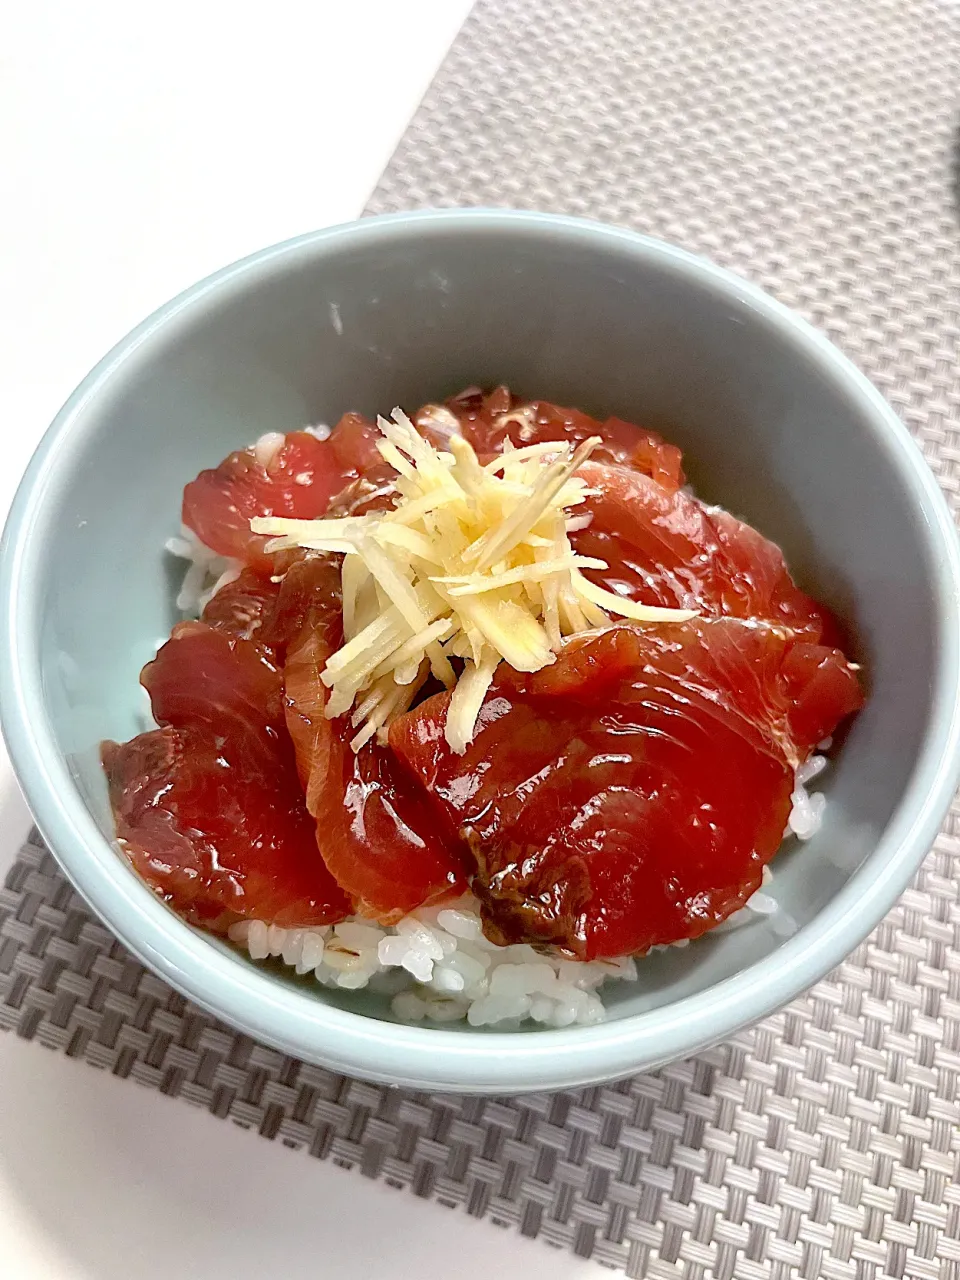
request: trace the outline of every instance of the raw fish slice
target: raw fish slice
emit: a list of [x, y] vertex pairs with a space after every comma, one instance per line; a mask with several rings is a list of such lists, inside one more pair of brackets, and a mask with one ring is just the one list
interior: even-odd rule
[[223, 935], [240, 919], [264, 919], [285, 927], [310, 927], [338, 921], [351, 911], [350, 904], [327, 871], [316, 849], [312, 825], [296, 785], [267, 784], [258, 770], [248, 774], [228, 750], [220, 749], [203, 734], [169, 727], [140, 735], [123, 745], [105, 741], [101, 750], [121, 845], [138, 874], [186, 921]]
[[255, 447], [231, 453], [218, 467], [204, 471], [184, 489], [182, 519], [208, 547], [220, 554], [237, 558], [269, 575], [272, 561], [264, 550], [267, 539], [250, 531], [249, 522], [253, 517], [274, 515], [284, 517], [310, 519], [324, 515], [332, 497], [367, 469], [381, 462], [374, 446], [379, 434], [373, 423], [357, 414], [345, 414], [326, 441], [304, 431], [289, 433], [266, 464], [258, 460]]
[[244, 568], [236, 579], [220, 588], [206, 605], [201, 616], [202, 621], [213, 627], [243, 639], [250, 639], [260, 631], [266, 618], [272, 615], [280, 593], [280, 584], [248, 568]]
[[332, 562], [319, 557], [299, 563], [285, 577], [278, 614], [268, 637], [285, 644], [284, 686], [287, 729], [295, 747], [300, 776], [309, 809], [316, 819], [316, 839], [330, 871], [363, 914], [390, 922], [422, 905], [462, 893], [465, 886], [459, 841], [438, 824], [434, 808], [417, 781], [409, 777], [389, 749], [371, 741], [355, 754], [348, 745], [355, 731], [347, 718], [325, 718], [326, 690], [319, 677], [325, 662], [342, 640], [338, 572]]
[[[548, 442], [568, 442], [574, 447], [593, 435], [602, 441], [593, 454], [595, 461], [620, 464], [647, 475], [672, 492], [684, 483], [680, 450], [664, 441], [659, 435], [635, 424], [613, 417], [600, 421], [576, 409], [564, 407], [540, 400], [521, 402], [504, 386], [486, 395], [473, 387], [448, 401], [444, 407], [459, 423], [461, 432], [481, 456], [488, 458], [501, 452], [508, 437], [515, 447]], [[437, 447], [445, 447], [445, 438], [450, 432], [450, 422], [427, 406], [415, 417], [419, 427]]]
[[328, 871], [316, 846], [315, 824], [306, 810], [292, 747], [285, 731], [281, 676], [267, 649], [201, 623], [184, 623], [143, 673], [160, 728], [123, 745], [104, 743], [102, 751], [120, 841], [139, 874], [185, 919], [222, 933], [238, 919], [263, 919], [291, 928], [341, 920], [352, 907]]
[[835, 645], [839, 642], [838, 627], [830, 612], [799, 589], [790, 577], [781, 550], [751, 527], [718, 508], [709, 507], [682, 491], [669, 492], [640, 472], [590, 461], [578, 473], [595, 492], [581, 508], [593, 516], [589, 527], [570, 534], [577, 553], [606, 560], [608, 569], [587, 571], [587, 576], [619, 595], [652, 605], [695, 609], [707, 615], [762, 619], [789, 628], [810, 641]]
[[264, 760], [264, 770], [285, 755], [292, 760], [289, 744], [283, 742], [284, 719], [282, 677], [271, 650], [252, 641], [239, 638], [202, 622], [184, 622], [175, 627], [169, 640], [142, 672], [141, 681], [150, 696], [154, 717], [159, 725], [202, 731], [231, 749], [242, 750], [248, 759], [258, 754]]
[[795, 764], [808, 755], [819, 734], [859, 707], [862, 700], [855, 676], [840, 652], [820, 648], [814, 665], [790, 660], [796, 642], [780, 630], [723, 619], [642, 628], [624, 623], [571, 642], [554, 665], [528, 677], [503, 669], [484, 702], [475, 739], [459, 757], [442, 738], [449, 695], [439, 695], [399, 719], [390, 729], [390, 744], [434, 797], [443, 820], [459, 830], [469, 845], [487, 935], [494, 941], [560, 945], [582, 960], [644, 952], [655, 945], [698, 936], [733, 913], [759, 887], [763, 866], [779, 848], [790, 809]]

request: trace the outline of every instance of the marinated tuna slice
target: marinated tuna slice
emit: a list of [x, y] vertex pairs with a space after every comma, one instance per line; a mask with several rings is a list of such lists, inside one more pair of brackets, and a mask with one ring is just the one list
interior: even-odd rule
[[206, 605], [200, 619], [210, 626], [243, 639], [251, 639], [262, 627], [265, 619], [272, 615], [280, 593], [280, 584], [248, 568], [244, 568], [234, 580], [221, 587]]
[[[348, 745], [351, 730], [341, 722], [319, 721], [311, 703], [317, 688], [312, 657], [298, 649], [287, 663], [288, 698], [298, 718], [311, 718], [318, 731], [311, 738], [307, 795], [316, 818], [318, 842], [330, 873], [355, 901], [358, 913], [390, 924], [419, 907], [461, 895], [466, 888], [465, 864], [456, 834], [439, 820], [434, 806], [416, 779], [411, 779], [389, 748], [370, 741], [355, 754]], [[300, 759], [304, 760], [304, 736], [296, 737]]]
[[381, 437], [374, 421], [357, 412], [347, 412], [340, 419], [330, 434], [327, 441], [344, 476], [352, 478], [381, 464], [381, 456], [377, 448], [377, 442]]
[[592, 456], [599, 462], [616, 463], [647, 475], [672, 492], [684, 483], [680, 450], [664, 441], [658, 434], [616, 417], [600, 421], [576, 409], [563, 407], [541, 400], [521, 402], [504, 386], [488, 394], [472, 387], [441, 406], [425, 406], [416, 417], [417, 426], [438, 447], [443, 447], [450, 434], [458, 428], [480, 456], [487, 457], [501, 453], [507, 437], [515, 447], [557, 441], [577, 445], [590, 437], [599, 437], [602, 442]]
[[241, 753], [217, 745], [202, 733], [169, 727], [140, 735], [124, 745], [104, 742], [102, 752], [120, 842], [136, 871], [185, 920], [222, 935], [240, 919], [262, 919], [286, 928], [316, 926], [340, 920], [352, 909], [316, 851], [314, 829], [293, 776], [293, 786], [263, 777], [259, 767], [250, 768]]
[[586, 575], [616, 594], [645, 604], [694, 609], [707, 615], [762, 619], [791, 629], [804, 638], [833, 645], [839, 642], [837, 624], [828, 610], [799, 589], [790, 576], [780, 549], [751, 527], [721, 509], [708, 506], [682, 491], [670, 492], [636, 471], [589, 461], [578, 472], [594, 492], [583, 508], [593, 516], [589, 526], [570, 535], [577, 553], [605, 560], [607, 570], [589, 570]]
[[645, 628], [623, 624], [569, 642], [555, 664], [527, 677], [502, 668], [482, 708], [476, 736], [461, 756], [450, 751], [442, 732], [449, 696], [441, 693], [391, 726], [390, 745], [435, 799], [444, 821], [458, 829], [470, 848], [474, 891], [481, 900], [487, 936], [497, 942], [555, 943], [582, 960], [646, 952], [651, 946], [699, 936], [741, 906], [760, 884], [763, 866], [777, 850], [789, 815], [796, 763], [862, 699], [855, 675], [840, 652], [797, 643], [781, 629], [720, 618]]
[[348, 483], [331, 501], [325, 514], [331, 518], [347, 516], [360, 516], [376, 511], [388, 509], [394, 505], [396, 496], [395, 486], [396, 470], [380, 459], [376, 464], [369, 467], [357, 478]]
[[287, 730], [295, 748], [300, 777], [310, 811], [316, 819], [316, 839], [331, 873], [363, 914], [386, 921], [395, 920], [419, 906], [464, 892], [465, 882], [458, 839], [438, 824], [436, 812], [416, 780], [411, 780], [389, 749], [372, 740], [355, 754], [348, 744], [355, 731], [347, 717], [330, 720], [325, 717], [326, 691], [319, 674], [342, 637], [338, 569], [329, 559], [318, 557], [304, 561], [286, 574], [277, 617], [267, 637], [285, 646], [284, 685]]
[[273, 764], [278, 756], [276, 744], [283, 726], [282, 676], [269, 650], [251, 641], [241, 639], [202, 622], [184, 622], [175, 627], [169, 640], [142, 672], [141, 682], [149, 693], [154, 716], [159, 725], [203, 731], [213, 737], [242, 748], [248, 756], [259, 751]]
[[182, 519], [208, 547], [222, 555], [236, 558], [269, 574], [271, 562], [264, 550], [267, 539], [250, 531], [249, 523], [254, 517], [271, 515], [308, 519], [324, 515], [332, 497], [380, 459], [374, 443], [378, 435], [375, 425], [357, 414], [346, 414], [326, 441], [300, 430], [258, 446], [234, 452], [217, 467], [204, 471], [184, 489]]
[[239, 919], [266, 919], [285, 928], [318, 925], [342, 919], [352, 907], [328, 871], [316, 846], [314, 822], [306, 810], [292, 747], [284, 731], [281, 677], [265, 649], [201, 623], [180, 625], [143, 675], [161, 729], [144, 734], [123, 745], [104, 743], [102, 751], [120, 841], [136, 870], [184, 919], [221, 933]]

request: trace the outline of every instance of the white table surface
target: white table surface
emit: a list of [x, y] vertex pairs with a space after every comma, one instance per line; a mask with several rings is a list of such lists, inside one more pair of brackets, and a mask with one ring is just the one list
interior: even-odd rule
[[[39, 436], [75, 384], [108, 348], [147, 313], [190, 282], [261, 245], [357, 216], [469, 8], [469, 0], [165, 0], [34, 0], [8, 9], [0, 58], [0, 372], [0, 519]], [[142, 1280], [221, 1276], [239, 1280], [285, 1275], [420, 1280], [520, 1275], [555, 1280], [600, 1274], [595, 1266], [282, 1148], [175, 1101], [0, 1034], [0, 1276], [13, 1280]], [[29, 828], [27, 813], [0, 747], [0, 875]]]

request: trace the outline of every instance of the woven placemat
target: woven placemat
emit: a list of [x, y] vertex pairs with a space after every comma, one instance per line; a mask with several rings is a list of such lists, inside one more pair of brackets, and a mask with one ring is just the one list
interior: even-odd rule
[[[310, 1152], [642, 1277], [780, 1277], [960, 1279], [960, 903], [960, 810], [956, 808], [912, 888], [869, 941], [802, 1000], [708, 1055], [615, 1086], [515, 1100], [420, 1096], [343, 1079], [255, 1044], [196, 1010], [130, 957], [74, 895], [39, 842], [28, 843], [0, 895], [0, 1022], [19, 1034], [194, 1103]], [[428, 204], [501, 204], [587, 214], [636, 227], [702, 252], [758, 281], [823, 328], [869, 373], [910, 425], [952, 503], [960, 502], [960, 244], [954, 147], [960, 84], [960, 6], [941, 0], [479, 0], [374, 195], [371, 212]]]

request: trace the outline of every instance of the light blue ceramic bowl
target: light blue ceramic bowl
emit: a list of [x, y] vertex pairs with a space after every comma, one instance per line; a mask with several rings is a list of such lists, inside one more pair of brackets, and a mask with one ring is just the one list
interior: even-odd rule
[[[506, 1093], [608, 1080], [694, 1052], [784, 1004], [842, 960], [892, 906], [931, 843], [955, 789], [958, 770], [958, 555], [954, 528], [933, 479], [911, 439], [877, 392], [822, 336], [749, 284], [674, 248], [613, 228], [536, 214], [463, 211], [397, 216], [319, 232], [258, 253], [195, 286], [150, 317], [97, 366], [58, 415], [28, 470], [5, 531], [0, 579], [1, 713], [10, 754], [41, 830], [75, 886], [133, 952], [191, 999], [251, 1034], [297, 1056], [361, 1076], [422, 1088]], [[263, 432], [439, 398], [470, 382], [494, 383], [663, 428], [682, 448], [701, 494], [742, 514], [783, 546], [800, 581], [839, 611], [854, 632], [871, 693], [826, 781], [828, 818], [816, 839], [777, 858], [774, 891], [798, 928], [787, 938], [764, 922], [644, 961], [639, 982], [610, 993], [608, 1022], [591, 1028], [513, 1034], [398, 1026], [373, 1000], [340, 998], [256, 966], [181, 922], [139, 882], [116, 851], [96, 748], [102, 737], [126, 738], [143, 727], [138, 672], [175, 619], [173, 573], [161, 547], [177, 526], [181, 488], [195, 473]]]

